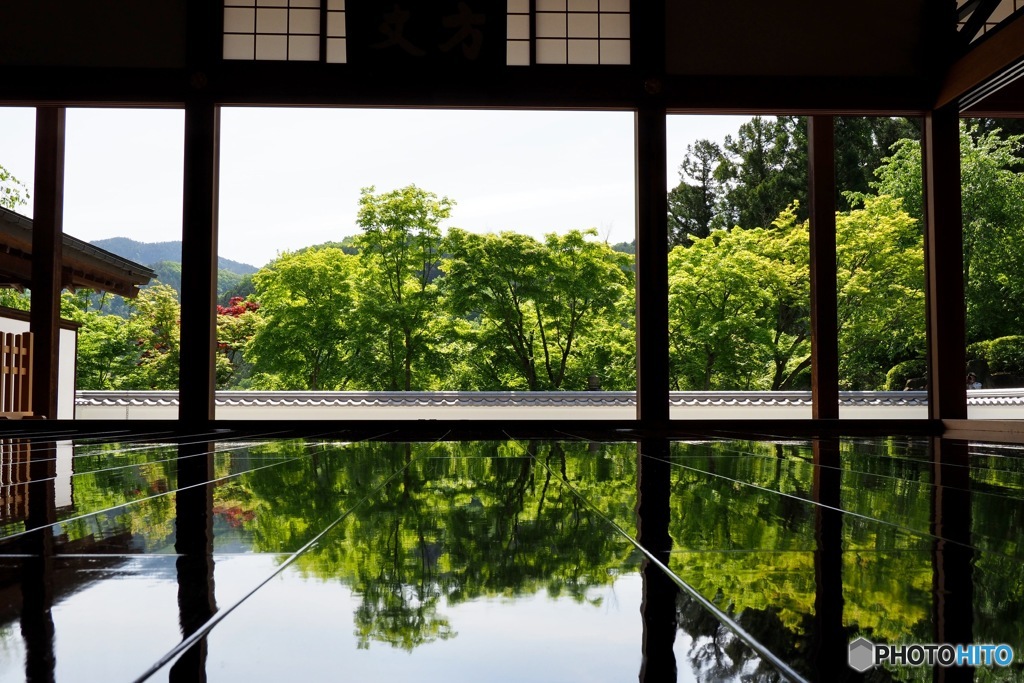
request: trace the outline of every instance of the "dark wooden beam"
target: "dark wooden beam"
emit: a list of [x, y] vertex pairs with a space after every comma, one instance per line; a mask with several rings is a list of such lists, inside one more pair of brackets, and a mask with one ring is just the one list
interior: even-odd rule
[[32, 264], [30, 326], [34, 336], [32, 410], [36, 415], [57, 418], [57, 403], [60, 303], [62, 272], [65, 130], [66, 111], [59, 107], [40, 107], [36, 114], [32, 249], [33, 257]]
[[219, 108], [208, 101], [200, 100], [187, 104], [185, 112], [181, 306], [180, 370], [179, 375], [179, 420], [198, 424], [214, 419], [216, 316], [217, 232], [219, 157]]
[[631, 95], [635, 98], [635, 150], [637, 225], [635, 258], [636, 287], [637, 418], [643, 426], [658, 429], [668, 424], [669, 416], [668, 244], [667, 189], [667, 111], [663, 102], [665, 64], [664, 55], [664, 34], [665, 0], [650, 0], [643, 3], [634, 3], [630, 17], [632, 41], [629, 72], [636, 81], [630, 86], [639, 88]]
[[191, 88], [197, 85], [194, 78], [197, 74], [204, 74], [207, 69], [220, 61], [222, 53], [223, 29], [223, 4], [206, 0], [186, 0], [186, 28], [187, 36], [186, 61], [190, 72]]
[[[646, 90], [651, 73], [638, 67], [547, 66], [494, 71], [484, 79], [453, 74], [441, 79], [413, 78], [405, 74], [383, 75], [347, 65], [279, 62], [231, 62], [195, 70], [109, 69], [50, 67], [24, 67], [6, 75], [0, 102], [9, 105], [49, 104], [56, 105], [182, 106], [194, 91], [193, 81], [203, 86], [203, 93], [220, 105], [255, 104], [270, 106], [363, 106], [545, 108], [632, 108], [649, 99]], [[860, 77], [660, 75], [664, 98], [668, 108], [697, 113], [921, 115], [933, 105], [939, 83], [921, 75]]]
[[[61, 289], [70, 288], [86, 288], [110, 292], [128, 298], [135, 298], [139, 291], [129, 282], [107, 278], [102, 275], [73, 268], [66, 263], [61, 269]], [[32, 281], [33, 264], [31, 255], [18, 252], [13, 253], [0, 251], [0, 270], [3, 274], [3, 284], [9, 286], [25, 286], [31, 290], [33, 286]]]
[[1024, 421], [1018, 420], [976, 420], [951, 419], [943, 421], [943, 437], [951, 439], [1024, 444]]
[[959, 121], [957, 108], [951, 106], [931, 112], [924, 118], [922, 150], [924, 180], [926, 309], [928, 348], [929, 417], [933, 419], [965, 419], [967, 415], [965, 375], [966, 369], [966, 322], [963, 268], [963, 234], [961, 195]]
[[940, 88], [934, 106], [937, 109], [956, 103], [963, 97], [1006, 71], [1024, 59], [1024, 13], [1020, 13], [1014, 18], [1008, 20], [989, 36], [979, 42], [962, 57], [952, 64]]
[[837, 278], [836, 269], [836, 222], [834, 142], [834, 118], [826, 116], [810, 116], [808, 122], [808, 131], [810, 243], [810, 281], [812, 380], [812, 418], [817, 419], [835, 419], [839, 418]]
[[631, 4], [631, 65], [540, 65], [508, 68], [498, 64], [485, 71], [455, 70], [434, 73], [369, 64], [222, 60], [223, 4], [207, 0], [185, 0], [185, 63], [180, 65], [176, 58], [157, 68], [87, 66], [80, 64], [25, 64], [6, 73], [0, 101], [8, 103], [92, 104], [180, 106], [198, 92], [218, 105], [433, 107], [556, 108], [607, 108], [634, 109], [650, 100], [649, 87], [657, 85], [667, 106], [707, 112], [768, 113], [876, 113], [882, 115], [919, 115], [932, 106], [937, 88], [934, 60], [922, 59], [920, 68], [893, 75], [888, 66], [882, 72], [847, 76], [814, 73], [795, 62], [791, 73], [765, 74], [758, 50], [747, 47], [749, 73], [699, 75], [666, 73], [666, 43], [669, 38], [666, 27], [667, 0], [647, 0]]
[[962, 21], [976, 10], [982, 0], [971, 0], [957, 9], [957, 21]]
[[637, 402], [637, 417], [644, 425], [663, 426], [669, 419], [668, 257], [666, 110], [661, 106], [646, 106], [636, 113], [636, 178], [637, 212], [636, 257]]
[[217, 10], [217, 4], [196, 0], [186, 0], [186, 31], [187, 35], [186, 66], [182, 85], [186, 84], [184, 140], [181, 310], [179, 388], [179, 421], [192, 425], [202, 425], [214, 419], [216, 377], [214, 352], [216, 340], [217, 237], [219, 158], [219, 107], [210, 93], [210, 73], [214, 65], [219, 62], [220, 24], [222, 13]]
[[32, 265], [31, 254], [25, 254], [22, 252], [17, 252], [13, 253], [0, 251], [0, 269], [4, 274], [5, 284], [24, 286], [26, 283], [31, 289]]
[[[388, 441], [531, 439], [559, 439], [570, 433], [584, 440], [634, 440], [650, 436], [668, 438], [704, 438], [712, 436], [751, 438], [758, 435], [787, 436], [804, 438], [820, 436], [937, 436], [946, 425], [957, 421], [940, 422], [926, 419], [889, 420], [867, 419], [845, 419], [841, 421], [757, 419], [671, 420], [665, 430], [646, 430], [635, 419], [523, 420], [417, 420], [388, 420], [386, 437]], [[282, 439], [324, 435], [325, 421], [287, 419], [255, 421], [254, 420], [218, 420], [216, 428], [239, 435], [265, 435], [273, 432]], [[101, 435], [106, 431], [124, 429], [124, 420], [98, 419], [83, 421], [24, 421], [17, 427], [26, 434], [44, 434], [64, 428], [78, 435]], [[380, 420], [358, 419], [330, 425], [347, 440], [379, 439], [382, 433]], [[189, 424], [169, 423], [165, 420], [143, 419], [131, 421], [132, 431], [139, 433], [172, 431], [179, 434], [192, 434], [199, 431]]]

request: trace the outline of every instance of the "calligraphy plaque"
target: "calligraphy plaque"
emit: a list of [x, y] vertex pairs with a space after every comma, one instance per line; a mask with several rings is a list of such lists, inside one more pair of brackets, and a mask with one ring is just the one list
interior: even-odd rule
[[354, 66], [405, 69], [421, 67], [437, 71], [498, 68], [506, 64], [506, 0], [350, 0], [347, 4], [348, 40], [348, 63]]

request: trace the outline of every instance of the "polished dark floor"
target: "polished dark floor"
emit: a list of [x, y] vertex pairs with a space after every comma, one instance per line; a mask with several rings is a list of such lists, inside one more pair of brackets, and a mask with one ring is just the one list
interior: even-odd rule
[[[38, 436], [0, 440], [0, 681], [669, 681], [863, 680], [846, 665], [848, 642], [862, 635], [876, 642], [1008, 643], [1024, 655], [1024, 448], [901, 437], [812, 441], [650, 440], [605, 443], [579, 440], [404, 443], [346, 441], [344, 435], [287, 440], [223, 434], [184, 436], [145, 434], [65, 438]], [[1023, 680], [1024, 669], [1017, 662], [1012, 669], [945, 670], [944, 680]], [[933, 680], [930, 669], [873, 669], [864, 680]]]

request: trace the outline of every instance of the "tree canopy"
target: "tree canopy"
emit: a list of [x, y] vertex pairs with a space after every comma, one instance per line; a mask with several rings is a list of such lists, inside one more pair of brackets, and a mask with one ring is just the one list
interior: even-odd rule
[[[249, 279], [232, 278], [218, 309], [218, 387], [227, 388], [338, 390], [531, 390], [633, 389], [636, 381], [634, 267], [631, 245], [607, 245], [590, 228], [537, 237], [509, 231], [481, 234], [443, 225], [452, 217], [455, 201], [413, 185], [386, 191], [364, 188], [355, 219], [360, 234], [280, 256]], [[668, 192], [670, 385], [679, 390], [804, 389], [810, 382], [808, 231], [803, 199], [806, 192], [806, 121], [798, 117], [754, 117], [720, 145], [704, 139], [689, 146], [680, 167], [680, 184]], [[924, 333], [921, 161], [917, 125], [902, 119], [849, 117], [836, 119], [837, 249], [841, 387], [849, 389], [881, 389], [923, 371]], [[1018, 251], [1024, 240], [1022, 135], [1007, 135], [991, 124], [970, 123], [961, 132], [968, 338], [980, 355], [1002, 368], [1006, 349], [1018, 348], [1024, 323], [1024, 275]], [[127, 320], [108, 320], [117, 298], [65, 294], [67, 315], [81, 323], [79, 377], [80, 388], [174, 388], [177, 382], [179, 305], [171, 288], [158, 285], [123, 307]], [[6, 173], [0, 182], [15, 189], [2, 195], [6, 205], [24, 201], [24, 188]], [[3, 292], [4, 303], [26, 308], [25, 295]]]
[[[963, 214], [964, 274], [967, 309], [968, 343], [1024, 333], [1024, 278], [1022, 274], [1020, 249], [1024, 241], [1024, 175], [1020, 171], [1024, 162], [1021, 152], [1024, 135], [1003, 136], [999, 129], [981, 130], [977, 124], [962, 122], [960, 133], [960, 146]], [[878, 168], [875, 188], [878, 192], [900, 198], [911, 215], [919, 219], [923, 214], [920, 146], [909, 140], [902, 140], [894, 145], [893, 154]]]
[[[478, 361], [493, 380], [510, 388], [561, 389], [574, 372], [572, 364], [582, 339], [598, 328], [601, 320], [614, 316], [615, 307], [627, 301], [626, 291], [631, 281], [629, 256], [614, 251], [606, 244], [591, 240], [597, 231], [572, 231], [564, 235], [549, 234], [542, 244], [530, 236], [507, 232], [496, 235], [481, 235], [453, 229], [444, 244], [451, 257], [443, 263], [445, 299], [453, 315], [474, 318], [474, 346], [486, 354]], [[583, 368], [584, 376], [598, 373], [599, 367]], [[579, 386], [582, 378], [577, 375], [570, 383]]]
[[454, 203], [446, 197], [438, 199], [436, 194], [411, 186], [374, 195], [375, 187], [362, 189], [356, 223], [363, 231], [357, 241], [362, 269], [360, 280], [362, 320], [373, 324], [376, 343], [369, 347], [363, 364], [367, 369], [367, 382], [389, 390], [426, 389], [429, 370], [430, 340], [436, 330], [429, 323], [438, 307], [439, 291], [435, 281], [440, 263], [441, 222], [449, 217]]
[[[253, 383], [254, 388], [288, 390], [343, 389], [346, 385], [346, 359], [352, 353], [348, 321], [355, 304], [355, 258], [334, 247], [282, 254], [253, 277], [256, 298], [260, 306], [251, 341], [248, 345], [249, 360], [255, 368]], [[235, 324], [220, 318], [220, 328]]]

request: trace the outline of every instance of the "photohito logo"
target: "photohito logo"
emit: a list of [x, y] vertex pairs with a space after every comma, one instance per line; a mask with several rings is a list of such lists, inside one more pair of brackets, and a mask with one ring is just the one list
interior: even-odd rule
[[862, 673], [875, 666], [874, 653], [874, 644], [862, 637], [850, 643], [848, 659], [849, 666], [855, 670]]
[[861, 636], [849, 644], [848, 664], [851, 668], [862, 673], [876, 666], [887, 664], [891, 665], [928, 666], [938, 665], [943, 667], [964, 666], [992, 666], [1007, 667], [1013, 662], [1014, 654], [1013, 648], [1005, 644], [975, 644], [963, 645], [941, 644], [919, 644], [893, 645], [875, 644]]

